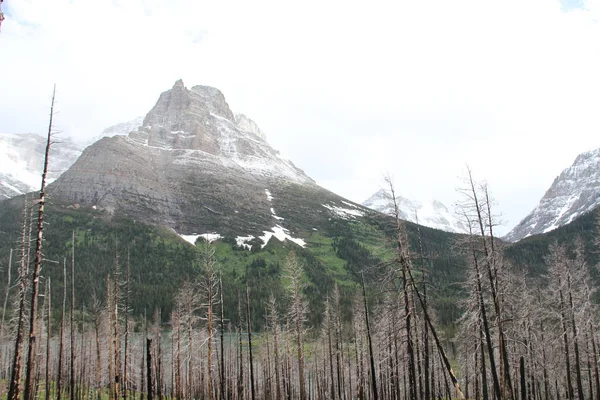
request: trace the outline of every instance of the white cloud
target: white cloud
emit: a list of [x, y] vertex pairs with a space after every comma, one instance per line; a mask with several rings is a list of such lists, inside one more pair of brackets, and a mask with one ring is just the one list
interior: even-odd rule
[[3, 77], [0, 100], [0, 120], [5, 131], [44, 131], [50, 91], [54, 82], [58, 83], [59, 127], [73, 135], [93, 136], [105, 127], [148, 112], [159, 94], [181, 77], [187, 85], [206, 84], [221, 88], [233, 109], [242, 111], [257, 121], [272, 144], [323, 185], [360, 202], [380, 186], [382, 173], [392, 172], [403, 195], [416, 198], [435, 197], [451, 204], [466, 162], [478, 177], [488, 180], [509, 225], [514, 225], [534, 206], [553, 180], [582, 151], [599, 146], [600, 110], [600, 0], [587, 1], [583, 8], [564, 8], [559, 1], [381, 1], [369, 2], [340, 1], [291, 3], [278, 1], [198, 1], [116, 0], [98, 3], [81, 0], [7, 0], [2, 4], [7, 16], [1, 32]]

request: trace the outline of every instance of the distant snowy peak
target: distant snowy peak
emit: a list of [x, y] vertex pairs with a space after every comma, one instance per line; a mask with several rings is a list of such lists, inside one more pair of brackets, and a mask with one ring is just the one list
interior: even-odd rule
[[585, 152], [577, 156], [574, 163], [568, 168], [562, 171], [542, 198], [536, 208], [532, 211], [514, 228], [503, 238], [509, 241], [517, 241], [529, 236], [548, 232], [571, 222], [577, 217], [596, 208], [600, 205], [600, 149]]
[[[0, 134], [0, 200], [9, 198], [40, 189], [44, 154], [46, 143], [46, 138], [36, 134]], [[75, 162], [83, 147], [67, 137], [60, 137], [56, 135], [55, 142], [51, 148], [48, 177], [47, 182], [50, 183], [56, 179]]]
[[102, 131], [101, 137], [121, 135], [126, 135], [135, 130], [143, 124], [144, 116], [140, 116], [133, 119], [133, 120], [113, 125], [107, 128]]
[[[468, 231], [466, 226], [456, 218], [452, 212], [442, 203], [438, 200], [434, 200], [426, 203], [412, 200], [401, 196], [397, 196], [398, 209], [400, 219], [416, 223], [429, 227], [449, 232], [465, 233]], [[361, 204], [367, 207], [385, 214], [394, 215], [394, 205], [390, 194], [386, 189], [381, 189]]]

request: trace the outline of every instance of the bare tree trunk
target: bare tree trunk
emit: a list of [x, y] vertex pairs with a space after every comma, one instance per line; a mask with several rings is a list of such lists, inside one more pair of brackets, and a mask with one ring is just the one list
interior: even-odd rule
[[[3, 305], [1, 321], [0, 322], [0, 342], [3, 338], [3, 329], [5, 322], [6, 310], [10, 292], [11, 284], [11, 276], [12, 262], [13, 250], [11, 247], [9, 255], [9, 260], [7, 268], [7, 276], [6, 291]], [[0, 359], [2, 358], [0, 352]]]
[[[434, 326], [428, 313], [423, 307], [424, 313], [424, 317], [427, 321], [434, 338], [439, 354], [442, 360], [447, 372], [450, 377], [455, 388], [459, 398], [463, 399], [464, 397], [457, 379], [450, 365], [450, 362], [438, 337], [437, 332]], [[422, 307], [423, 305], [423, 300], [413, 278], [412, 273], [410, 269], [407, 270], [414, 292], [417, 296]]]
[[100, 334], [101, 314], [99, 302], [94, 302], [93, 315], [94, 321], [94, 327], [96, 354], [96, 377], [97, 399], [101, 400], [102, 376], [102, 368], [101, 351]]
[[[495, 272], [490, 260], [491, 256], [488, 246], [488, 240], [485, 234], [484, 219], [474, 182], [470, 170], [468, 170], [470, 188], [472, 195], [473, 205], [477, 214], [476, 222], [479, 227], [481, 240], [485, 258], [485, 264], [491, 292], [498, 327], [500, 359], [500, 379], [498, 378], [495, 360], [487, 318], [484, 305], [482, 315], [490, 360], [492, 375], [494, 386], [495, 397], [504, 400], [505, 394], [505, 371], [508, 375], [508, 369], [507, 354], [503, 337], [502, 322], [496, 284]], [[477, 260], [474, 247], [473, 248], [473, 259], [477, 265]], [[491, 246], [493, 246], [494, 239], [492, 235], [491, 240]], [[477, 271], [478, 281], [480, 278], [479, 270]], [[510, 398], [512, 398], [512, 392], [510, 392]], [[487, 188], [485, 193], [487, 199]], [[481, 288], [479, 288], [480, 293], [481, 295]]]
[[75, 245], [74, 232], [72, 232], [72, 240], [71, 244], [72, 248], [71, 269], [71, 302], [70, 323], [71, 333], [70, 346], [71, 350], [70, 365], [70, 399], [75, 400], [75, 342], [76, 326], [74, 321], [75, 299], [74, 273], [75, 257]]
[[34, 395], [32, 392], [33, 387], [32, 382], [32, 374], [34, 370], [36, 343], [36, 327], [38, 300], [39, 280], [43, 256], [42, 251], [44, 223], [44, 216], [46, 180], [49, 162], [49, 153], [51, 144], [52, 130], [52, 123], [54, 111], [55, 87], [54, 87], [51, 104], [50, 118], [45, 150], [44, 163], [40, 193], [38, 204], [37, 234], [34, 261], [34, 269], [32, 279], [33, 284], [32, 288], [30, 310], [29, 344], [27, 348], [27, 367], [25, 380], [24, 399], [29, 400], [33, 399]]
[[249, 297], [249, 289], [246, 285], [246, 294], [247, 328], [248, 345], [250, 374], [251, 399], [251, 400], [255, 400], [254, 374], [253, 361], [252, 345], [251, 324], [250, 304]]
[[[568, 339], [568, 330], [566, 324], [565, 307], [563, 293], [562, 288], [559, 292], [560, 296], [561, 322], [562, 330], [563, 330], [562, 334], [564, 350], [565, 355], [566, 375], [567, 384], [568, 390], [568, 398], [572, 400], [574, 397], [574, 389], [572, 384], [571, 373], [570, 355]], [[560, 281], [559, 284], [560, 287]]]
[[130, 289], [130, 253], [128, 247], [127, 257], [126, 280], [125, 307], [124, 311], [125, 317], [124, 347], [124, 352], [123, 383], [123, 398], [127, 400], [129, 395], [129, 389], [128, 384], [129, 378], [128, 374], [129, 362], [129, 311]]
[[590, 333], [592, 340], [592, 347], [594, 362], [594, 379], [595, 393], [594, 400], [600, 400], [600, 380], [599, 363], [595, 335], [595, 331], [592, 326], [591, 321], [589, 324], [590, 329]]
[[576, 380], [577, 384], [578, 398], [583, 399], [584, 397], [582, 381], [581, 372], [580, 354], [579, 351], [577, 330], [576, 326], [575, 317], [574, 313], [575, 313], [572, 295], [571, 284], [571, 275], [567, 270], [567, 286], [569, 302], [571, 326], [572, 330], [575, 358]]
[[146, 367], [147, 373], [147, 400], [153, 400], [153, 387], [152, 382], [153, 384], [152, 367], [152, 339], [147, 337], [146, 342], [146, 361], [147, 369]]
[[238, 367], [237, 390], [237, 399], [239, 400], [243, 398], [244, 388], [244, 365], [243, 358], [242, 335], [242, 321], [241, 300], [241, 296], [238, 291], [238, 325], [237, 329], [238, 333]]
[[66, 263], [66, 257], [63, 260], [63, 297], [61, 318], [60, 335], [59, 353], [58, 366], [58, 371], [56, 384], [57, 386], [57, 391], [56, 396], [57, 400], [62, 400], [62, 370], [63, 364], [64, 342], [64, 328], [65, 320], [66, 302], [67, 292]]
[[47, 284], [46, 292], [47, 312], [46, 345], [46, 349], [45, 382], [45, 399], [48, 400], [50, 399], [50, 365], [51, 351], [50, 347], [51, 343], [51, 281], [48, 277]]
[[24, 202], [21, 242], [21, 254], [19, 268], [19, 310], [16, 335], [11, 374], [11, 380], [9, 385], [8, 400], [20, 400], [22, 365], [22, 357], [24, 334], [25, 326], [26, 300], [28, 285], [28, 262], [26, 238], [27, 226], [27, 195]]
[[228, 398], [230, 396], [226, 396], [226, 386], [225, 367], [224, 348], [224, 310], [223, 291], [222, 278], [223, 277], [219, 276], [219, 283], [220, 305], [220, 368], [220, 400], [225, 400], [226, 397]]
[[521, 356], [520, 359], [520, 372], [521, 400], [527, 400], [527, 387], [525, 369], [525, 361], [523, 356]]
[[113, 349], [114, 353], [113, 357], [114, 387], [114, 393], [113, 395], [115, 400], [119, 399], [121, 394], [120, 358], [119, 354], [120, 350], [119, 319], [119, 315], [118, 311], [119, 307], [119, 263], [117, 250], [115, 248], [115, 274], [113, 284], [113, 292], [112, 317], [112, 333]]
[[368, 306], [364, 279], [364, 275], [362, 275], [362, 288], [364, 305], [365, 319], [366, 329], [369, 351], [371, 378], [371, 384], [373, 395], [373, 400], [378, 400], [378, 395], [376, 377], [375, 365], [373, 352], [371, 335], [370, 328]]

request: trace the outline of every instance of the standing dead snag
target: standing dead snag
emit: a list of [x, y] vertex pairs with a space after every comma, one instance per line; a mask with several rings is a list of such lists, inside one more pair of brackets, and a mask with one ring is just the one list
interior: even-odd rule
[[[432, 320], [429, 314], [427, 306], [420, 293], [412, 273], [412, 256], [405, 237], [404, 228], [399, 218], [399, 210], [391, 178], [387, 177], [386, 182], [388, 183], [392, 201], [394, 205], [394, 212], [396, 220], [396, 241], [397, 261], [401, 267], [401, 273], [405, 314], [406, 316], [405, 324], [407, 339], [407, 351], [409, 359], [408, 364], [409, 386], [409, 398], [416, 399], [420, 393], [417, 386], [416, 371], [416, 361], [412, 341], [411, 316], [414, 311], [414, 306], [411, 311], [411, 303], [408, 289], [412, 288], [411, 294], [417, 295], [426, 322], [432, 334], [441, 359], [447, 372], [450, 377], [459, 398], [463, 399], [464, 397], [455, 374], [450, 365], [450, 362], [444, 350]], [[364, 292], [364, 277], [363, 279], [363, 294]], [[445, 374], [443, 379], [447, 379]]]
[[218, 289], [219, 281], [217, 278], [217, 272], [215, 266], [216, 262], [214, 257], [215, 249], [206, 240], [201, 253], [202, 260], [202, 264], [204, 271], [204, 278], [202, 284], [205, 295], [206, 303], [203, 305], [206, 309], [207, 332], [208, 336], [207, 345], [207, 367], [208, 399], [214, 400], [214, 396], [215, 390], [212, 371], [213, 359], [213, 349], [214, 321], [214, 307], [218, 300]]
[[417, 395], [417, 390], [415, 360], [415, 354], [413, 342], [412, 322], [413, 310], [411, 310], [410, 289], [407, 278], [411, 268], [411, 260], [399, 214], [399, 208], [395, 194], [395, 189], [389, 177], [386, 180], [388, 184], [394, 209], [394, 214], [396, 226], [396, 262], [400, 265], [401, 271], [402, 290], [405, 316], [406, 344], [406, 350], [409, 358], [408, 365], [409, 386], [410, 398], [412, 400], [416, 399]]
[[[3, 338], [3, 329], [5, 320], [7, 305], [10, 293], [11, 283], [11, 276], [12, 262], [13, 250], [11, 247], [9, 255], [9, 259], [7, 269], [7, 279], [5, 296], [3, 306], [2, 312], [2, 316], [0, 322], [0, 342]], [[0, 353], [0, 360], [1, 358], [1, 351]]]
[[370, 364], [370, 374], [372, 386], [373, 396], [374, 400], [378, 400], [377, 382], [372, 342], [370, 328], [369, 317], [368, 304], [366, 294], [364, 275], [361, 275], [362, 281], [362, 290], [364, 306], [366, 331], [368, 343]]
[[152, 348], [151, 350], [152, 343], [152, 339], [147, 337], [146, 340], [146, 348], [147, 356], [146, 360], [147, 378], [147, 400], [153, 400], [153, 387], [152, 364]]
[[298, 261], [294, 252], [290, 252], [286, 261], [286, 269], [287, 275], [290, 280], [290, 285], [289, 289], [291, 295], [290, 318], [294, 326], [294, 331], [297, 347], [299, 388], [300, 392], [300, 400], [307, 400], [304, 366], [304, 359], [303, 340], [304, 324], [306, 319], [306, 315], [308, 311], [306, 302], [304, 298], [302, 281], [303, 269], [301, 265]]
[[49, 153], [51, 144], [52, 132], [52, 122], [54, 113], [55, 91], [54, 87], [51, 104], [49, 127], [47, 135], [41, 186], [38, 204], [39, 208], [38, 210], [37, 231], [36, 246], [34, 260], [34, 269], [32, 279], [33, 284], [31, 296], [30, 315], [29, 344], [27, 348], [27, 367], [24, 394], [24, 400], [32, 400], [34, 396], [32, 392], [33, 387], [32, 380], [34, 370], [36, 342], [36, 327], [38, 300], [39, 282], [43, 255], [42, 251], [44, 220], [44, 211], [46, 192], [46, 178], [48, 170], [49, 160]]
[[71, 334], [70, 343], [71, 350], [70, 351], [70, 400], [75, 400], [75, 342], [76, 328], [74, 316], [75, 310], [75, 289], [74, 281], [75, 283], [74, 275], [75, 253], [75, 244], [74, 231], [72, 232], [71, 251], [71, 300], [70, 323]]
[[50, 368], [51, 350], [50, 346], [51, 340], [51, 281], [49, 277], [46, 282], [47, 283], [46, 290], [45, 299], [47, 307], [46, 310], [47, 325], [46, 334], [46, 345], [45, 386], [45, 399], [48, 400], [50, 399]]
[[252, 344], [251, 323], [250, 303], [249, 296], [249, 289], [247, 284], [246, 287], [246, 300], [247, 322], [248, 349], [249, 357], [250, 376], [251, 398], [253, 400], [255, 400], [254, 371], [253, 362]]
[[9, 384], [8, 400], [16, 400], [20, 399], [22, 362], [22, 357], [25, 323], [27, 286], [28, 279], [26, 235], [27, 229], [27, 196], [26, 194], [23, 212], [23, 217], [20, 250], [20, 258], [18, 274], [19, 284], [19, 306], [16, 336], [15, 341], [15, 346], [13, 356], [10, 385]]

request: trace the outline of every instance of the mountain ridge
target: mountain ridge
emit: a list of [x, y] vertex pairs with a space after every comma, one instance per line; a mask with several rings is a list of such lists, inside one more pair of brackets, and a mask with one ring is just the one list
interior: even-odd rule
[[600, 205], [600, 148], [580, 153], [571, 166], [565, 169], [557, 176], [536, 207], [503, 238], [508, 241], [515, 242], [533, 235], [549, 232], [572, 221], [579, 216], [591, 211]]
[[[396, 195], [396, 198], [399, 210], [398, 210], [400, 219], [408, 221], [448, 232], [459, 233], [467, 233], [468, 230], [443, 203], [437, 200], [433, 200], [425, 203], [409, 199], [405, 197]], [[388, 190], [382, 188], [362, 203], [362, 205], [369, 208], [382, 213], [393, 216], [395, 214], [394, 205], [390, 194]]]
[[[46, 138], [40, 135], [32, 133], [14, 134], [2, 133], [0, 137], [0, 200], [2, 200], [33, 191], [39, 191], [41, 183], [41, 175], [46, 143]], [[52, 146], [50, 152], [50, 156], [52, 160], [48, 173], [47, 182], [52, 182], [56, 179], [73, 164], [83, 149], [82, 145], [70, 138], [66, 137], [56, 136], [55, 140], [58, 145]]]

